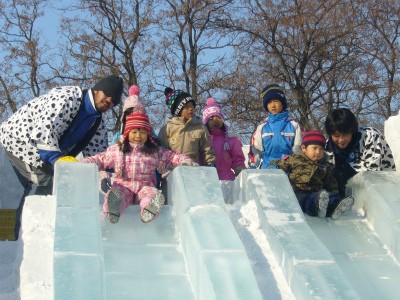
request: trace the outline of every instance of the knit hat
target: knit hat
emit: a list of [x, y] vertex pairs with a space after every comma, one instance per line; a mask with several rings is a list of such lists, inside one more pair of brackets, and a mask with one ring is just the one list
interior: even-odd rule
[[114, 104], [114, 106], [116, 106], [120, 103], [122, 94], [123, 92], [123, 81], [120, 77], [113, 75], [100, 79], [93, 88], [93, 90], [99, 91], [103, 91], [106, 96], [111, 97]]
[[196, 104], [194, 100], [191, 95], [181, 90], [174, 90], [169, 87], [167, 87], [164, 92], [164, 94], [166, 97], [166, 104], [169, 108], [171, 112], [172, 115], [178, 117], [182, 109], [187, 103], [192, 102], [195, 108]]
[[[217, 104], [214, 98], [208, 98], [206, 101], [206, 105], [203, 109], [203, 124], [206, 125], [209, 119], [214, 116], [219, 116], [222, 120], [225, 123], [224, 117], [222, 113], [221, 107]], [[223, 125], [225, 125], [225, 137], [224, 150], [228, 151], [230, 150], [230, 146], [228, 142], [228, 132], [226, 124]]]
[[315, 130], [311, 130], [303, 134], [302, 145], [306, 146], [311, 145], [319, 145], [325, 148], [326, 142], [326, 140], [323, 134], [319, 131]]
[[264, 107], [268, 112], [267, 105], [270, 100], [276, 99], [281, 101], [283, 105], [283, 110], [287, 110], [287, 100], [281, 87], [277, 84], [270, 84], [272, 85], [267, 85], [263, 90], [260, 96], [262, 98]]
[[141, 128], [141, 129], [145, 129], [148, 135], [148, 140], [149, 138], [150, 142], [154, 143], [151, 133], [152, 129], [149, 119], [148, 115], [144, 112], [144, 106], [140, 104], [138, 105], [137, 105], [132, 113], [128, 115], [126, 119], [126, 123], [123, 135], [123, 144], [128, 137], [131, 130]]
[[139, 86], [133, 85], [129, 88], [129, 95], [124, 101], [123, 107], [123, 111], [124, 113], [127, 109], [136, 107], [138, 104], [142, 104], [142, 101], [140, 97], [139, 98], [140, 92]]
[[206, 101], [206, 105], [203, 109], [203, 122], [204, 126], [208, 122], [209, 118], [215, 116], [219, 116], [225, 123], [224, 118], [224, 117], [222, 113], [221, 108], [216, 102], [214, 98], [208, 98]]

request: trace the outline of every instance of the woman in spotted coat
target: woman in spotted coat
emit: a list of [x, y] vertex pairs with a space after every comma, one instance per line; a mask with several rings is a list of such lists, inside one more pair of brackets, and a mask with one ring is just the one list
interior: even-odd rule
[[54, 88], [47, 94], [42, 95], [30, 101], [16, 112], [0, 126], [0, 141], [24, 189], [24, 194], [20, 200], [17, 215], [21, 213], [25, 196], [29, 194], [33, 185], [38, 185], [35, 194], [50, 194], [52, 189], [53, 168], [56, 161], [76, 161], [75, 156], [82, 152], [84, 156], [93, 155], [104, 151], [107, 147], [107, 133], [103, 118], [103, 113], [120, 103], [123, 89], [123, 80], [117, 76], [108, 76], [98, 81], [92, 89], [84, 90], [77, 86], [67, 86]]
[[359, 127], [357, 120], [353, 113], [348, 108], [342, 108], [331, 111], [328, 115], [325, 122], [325, 130], [329, 136], [326, 148], [329, 162], [335, 166], [334, 174], [338, 182], [340, 195], [344, 196], [346, 191], [346, 185], [349, 179], [361, 171], [369, 171], [396, 170], [392, 152], [384, 137], [378, 130], [371, 127]]

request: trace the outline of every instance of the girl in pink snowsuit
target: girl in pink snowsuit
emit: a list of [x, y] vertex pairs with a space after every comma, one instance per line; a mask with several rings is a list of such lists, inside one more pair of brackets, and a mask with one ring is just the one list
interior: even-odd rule
[[188, 157], [170, 150], [159, 148], [153, 140], [151, 136], [151, 127], [148, 116], [144, 112], [143, 107], [140, 106], [127, 117], [122, 141], [107, 148], [105, 152], [94, 156], [83, 159], [82, 162], [94, 163], [97, 164], [100, 170], [114, 169], [115, 173], [114, 179], [110, 191], [106, 194], [103, 209], [111, 223], [118, 223], [120, 214], [130, 205], [139, 203], [141, 210], [141, 220], [146, 223], [152, 221], [158, 214], [165, 201], [165, 199], [160, 190], [154, 187], [152, 177], [156, 169], [163, 170], [181, 165], [193, 165], [192, 160]]

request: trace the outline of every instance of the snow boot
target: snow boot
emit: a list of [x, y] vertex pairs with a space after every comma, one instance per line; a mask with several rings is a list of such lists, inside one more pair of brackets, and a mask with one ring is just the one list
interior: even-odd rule
[[112, 223], [116, 223], [119, 221], [120, 215], [119, 211], [121, 200], [121, 193], [117, 190], [113, 188], [111, 188], [108, 195], [108, 210], [107, 216], [110, 222]]
[[325, 190], [323, 189], [319, 192], [318, 197], [318, 217], [322, 218], [326, 217], [327, 208], [329, 203], [329, 193]]
[[161, 193], [157, 193], [152, 199], [147, 207], [142, 210], [141, 215], [141, 221], [145, 223], [148, 223], [155, 219], [159, 214], [160, 209], [161, 209], [165, 202], [165, 198], [163, 194]]
[[353, 204], [354, 204], [354, 200], [353, 197], [349, 196], [344, 198], [339, 202], [337, 206], [333, 212], [331, 217], [333, 220], [337, 220], [345, 211], [350, 210]]

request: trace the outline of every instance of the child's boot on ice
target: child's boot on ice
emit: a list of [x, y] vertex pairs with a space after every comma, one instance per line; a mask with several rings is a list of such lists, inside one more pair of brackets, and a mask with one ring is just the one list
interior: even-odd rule
[[116, 223], [119, 221], [120, 215], [119, 211], [120, 207], [121, 199], [122, 199], [121, 195], [119, 191], [113, 188], [111, 188], [108, 195], [108, 202], [107, 200], [108, 207], [108, 211], [107, 216], [111, 223]]
[[353, 204], [354, 204], [354, 200], [353, 197], [349, 196], [344, 198], [339, 202], [337, 206], [333, 212], [331, 216], [331, 218], [335, 220], [339, 218], [345, 211], [350, 210]]
[[146, 223], [150, 222], [155, 218], [158, 216], [160, 210], [164, 204], [165, 202], [165, 198], [163, 194], [161, 193], [157, 193], [152, 199], [147, 207], [142, 210], [141, 214], [141, 218], [142, 222]]

